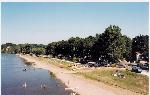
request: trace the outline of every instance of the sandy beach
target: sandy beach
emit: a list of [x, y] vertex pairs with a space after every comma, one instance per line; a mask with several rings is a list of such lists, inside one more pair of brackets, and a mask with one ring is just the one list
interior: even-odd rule
[[50, 71], [54, 73], [56, 77], [57, 78], [61, 80], [68, 88], [66, 88], [66, 90], [70, 89], [80, 94], [81, 95], [105, 95], [103, 94], [108, 95], [142, 95], [125, 89], [124, 89], [111, 86], [109, 86], [101, 82], [97, 82], [92, 80], [86, 79], [84, 77], [73, 74], [74, 72], [75, 71], [70, 71], [63, 68], [58, 67], [53, 65], [46, 62], [42, 62], [36, 57], [32, 57], [28, 55], [17, 55], [20, 57], [24, 59], [28, 62], [34, 62], [34, 67], [39, 68], [45, 69]]

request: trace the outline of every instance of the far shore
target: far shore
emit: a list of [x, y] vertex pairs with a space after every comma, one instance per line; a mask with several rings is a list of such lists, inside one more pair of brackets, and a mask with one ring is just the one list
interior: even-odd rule
[[[129, 90], [120, 88], [107, 85], [101, 82], [97, 82], [92, 80], [87, 79], [81, 76], [74, 74], [72, 74], [76, 72], [72, 71], [62, 68], [56, 66], [52, 64], [49, 64], [48, 62], [40, 60], [39, 59], [38, 57], [34, 57], [27, 55], [16, 54], [20, 57], [24, 59], [28, 62], [30, 62], [34, 64], [33, 66], [36, 68], [40, 68], [48, 70], [54, 73], [56, 77], [57, 78], [61, 80], [68, 88], [66, 88], [66, 90], [70, 89], [74, 91], [75, 92], [79, 93], [81, 95], [143, 95], [141, 94], [130, 91]], [[49, 60], [51, 59], [46, 59]]]

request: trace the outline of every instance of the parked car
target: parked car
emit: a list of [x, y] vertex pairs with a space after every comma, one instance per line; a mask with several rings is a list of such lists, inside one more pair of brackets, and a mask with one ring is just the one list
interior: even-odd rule
[[132, 71], [131, 69], [132, 72], [141, 73], [142, 71], [143, 70], [139, 67], [134, 65], [132, 67]]
[[144, 64], [139, 63], [139, 64], [136, 65], [141, 68], [143, 70], [149, 70], [149, 64], [148, 63], [144, 63]]
[[104, 60], [99, 60], [96, 62], [98, 67], [103, 66], [107, 66], [108, 62]]
[[58, 57], [58, 59], [63, 59], [63, 55], [61, 54], [59, 54]]
[[63, 59], [68, 60], [70, 61], [72, 58], [71, 56], [65, 56], [66, 57]]
[[96, 65], [96, 62], [93, 62], [91, 61], [87, 63], [89, 67], [96, 67], [97, 63]]
[[149, 64], [148, 63], [144, 63], [142, 67], [143, 70], [149, 70]]

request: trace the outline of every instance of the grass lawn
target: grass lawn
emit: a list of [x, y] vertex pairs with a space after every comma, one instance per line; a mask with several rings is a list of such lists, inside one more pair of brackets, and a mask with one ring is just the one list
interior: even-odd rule
[[144, 95], [148, 95], [148, 77], [144, 75], [139, 74], [128, 71], [124, 71], [124, 69], [122, 72], [125, 76], [125, 78], [121, 78], [114, 76], [112, 76], [112, 75], [115, 70], [113, 69], [108, 70], [110, 69], [105, 70], [103, 69], [101, 70], [100, 68], [99, 70], [95, 70], [88, 72], [78, 72], [77, 74], [83, 75], [84, 77], [94, 80], [100, 81], [105, 83], [106, 84], [112, 85], [126, 89], [139, 93], [143, 94]]

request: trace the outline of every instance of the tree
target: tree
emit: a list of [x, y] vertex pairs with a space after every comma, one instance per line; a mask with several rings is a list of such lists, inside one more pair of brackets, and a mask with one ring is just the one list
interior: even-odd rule
[[40, 55], [45, 53], [45, 49], [41, 47], [37, 47], [39, 48], [32, 48], [32, 53], [36, 55]]
[[57, 43], [55, 42], [51, 42], [53, 43], [48, 44], [45, 51], [46, 55], [52, 55], [54, 58], [57, 54], [56, 51], [56, 47]]
[[16, 44], [8, 43], [5, 44], [2, 44], [1, 47], [1, 52], [4, 53], [12, 53], [10, 54], [16, 53], [15, 49], [16, 50], [15, 46], [16, 48]]
[[70, 51], [72, 52], [74, 57], [78, 57], [79, 58], [83, 57], [83, 39], [78, 37], [74, 38], [73, 37], [68, 40], [68, 41], [72, 50]]
[[96, 40], [96, 38], [91, 36], [88, 37], [84, 39], [83, 40], [83, 49], [84, 47], [83, 52], [83, 56], [86, 57], [91, 57], [91, 52], [92, 54], [91, 50], [92, 51], [91, 49]]
[[132, 42], [131, 38], [130, 38], [125, 35], [123, 36], [122, 36], [125, 42], [124, 46], [125, 44], [125, 52], [123, 54], [123, 59], [124, 57], [127, 61], [131, 61], [132, 59], [132, 52], [131, 54], [132, 48]]
[[132, 39], [126, 36], [121, 34], [121, 29], [117, 26], [113, 25], [115, 26], [110, 25], [109, 27], [105, 29], [104, 33], [100, 34], [96, 34], [95, 36], [90, 36], [85, 38], [73, 37], [65, 41], [64, 40], [50, 43], [48, 45], [38, 44], [18, 44], [18, 45], [10, 43], [2, 44], [1, 47], [1, 52], [6, 53], [22, 53], [26, 54], [33, 53], [37, 55], [44, 54], [48, 55], [52, 55], [54, 57], [60, 55], [64, 58], [72, 57], [70, 58], [74, 60], [76, 60], [83, 59], [84, 61], [87, 60], [91, 60], [95, 61], [99, 60], [104, 62], [107, 63], [117, 63], [120, 59], [124, 59], [124, 57], [127, 61], [131, 61], [135, 60], [136, 54], [136, 52], [140, 52], [142, 55], [143, 60], [149, 60], [149, 48], [148, 44], [149, 36], [147, 35], [144, 36], [144, 35], [137, 36], [131, 40]]
[[25, 54], [27, 54], [31, 53], [31, 46], [28, 44], [26, 44], [21, 47], [21, 52]]
[[108, 61], [110, 63], [115, 63], [119, 61], [119, 59], [122, 59], [123, 58], [123, 54], [125, 50], [125, 45], [124, 47], [125, 42], [123, 38], [122, 39], [121, 29], [117, 26], [112, 26], [110, 25], [109, 27], [105, 29], [104, 33], [103, 33], [100, 35], [99, 36], [98, 40], [96, 41], [92, 48], [93, 54], [92, 52], [93, 56], [92, 55], [93, 59], [97, 60], [100, 59], [104, 61]]
[[144, 60], [148, 61], [149, 57], [149, 47], [148, 42], [149, 38], [148, 35], [143, 36], [145, 35], [141, 35], [139, 36], [135, 36], [137, 37], [133, 38], [132, 45], [132, 52], [133, 60], [137, 59], [136, 58], [136, 52], [138, 52], [142, 54], [143, 60]]

